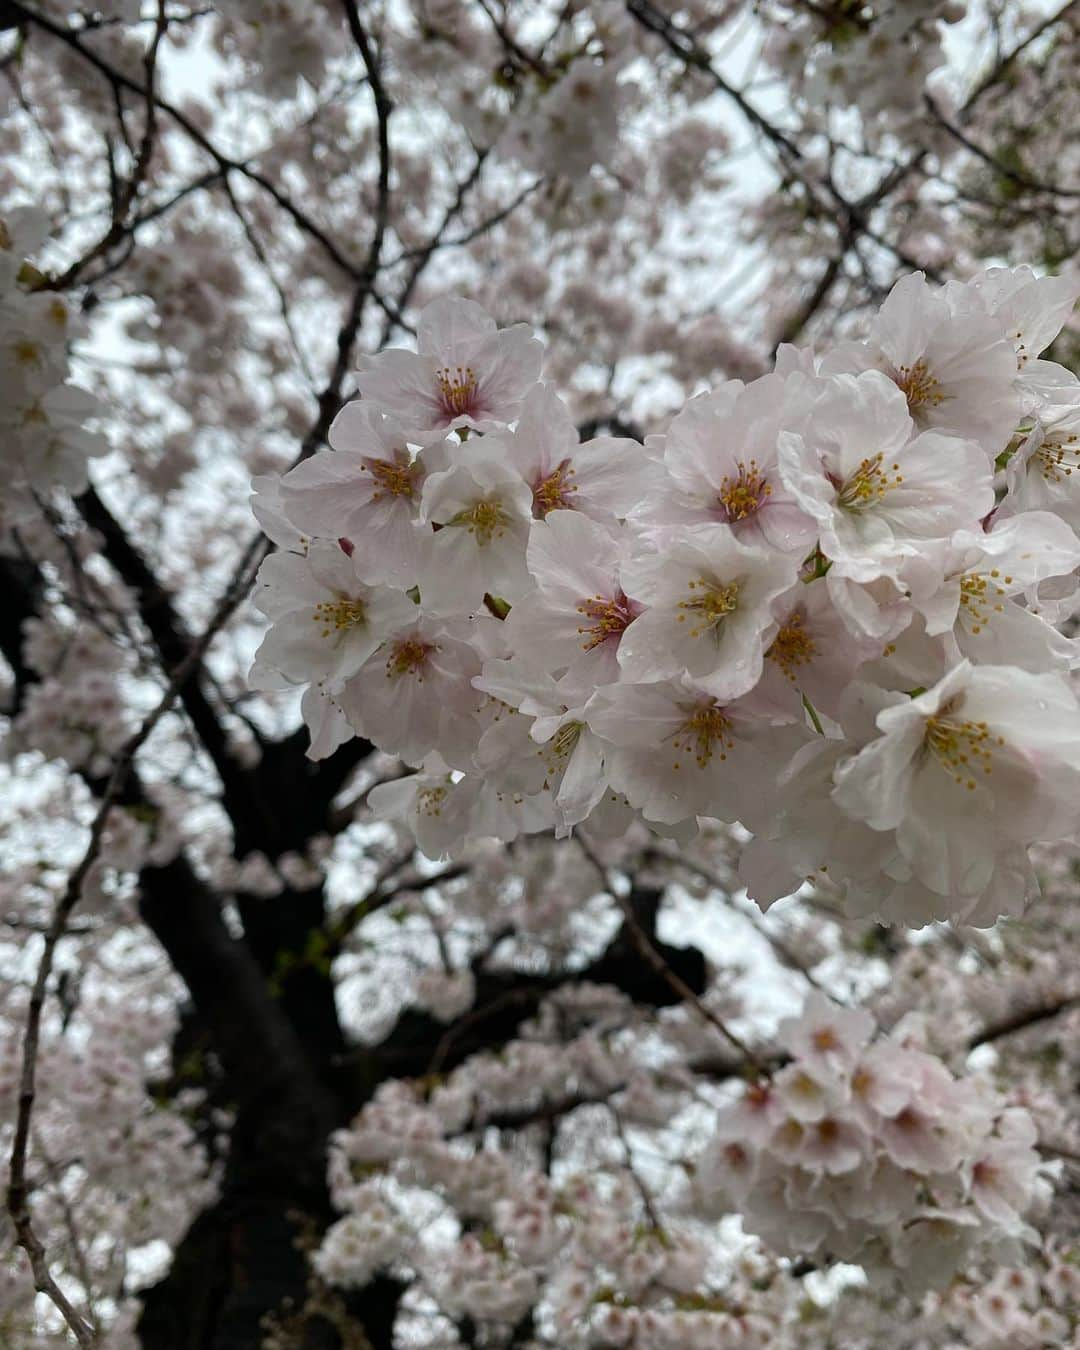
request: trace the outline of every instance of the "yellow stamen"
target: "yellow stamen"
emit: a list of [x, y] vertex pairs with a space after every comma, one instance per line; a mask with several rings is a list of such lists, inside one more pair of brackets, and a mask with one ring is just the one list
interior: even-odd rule
[[415, 488], [413, 477], [413, 466], [407, 462], [370, 459], [364, 461], [364, 469], [371, 473], [379, 488], [372, 494], [372, 500], [377, 501], [384, 495], [400, 496], [409, 499], [413, 499]]
[[[548, 777], [556, 777], [564, 771], [569, 758], [577, 744], [584, 726], [581, 721], [566, 722], [548, 742], [538, 748], [537, 753], [544, 763]], [[550, 789], [550, 783], [546, 778], [543, 789]]]
[[932, 373], [924, 360], [920, 360], [911, 366], [902, 365], [893, 380], [905, 395], [910, 411], [928, 406], [935, 407], [941, 404], [945, 398], [940, 382]]
[[816, 643], [803, 627], [803, 614], [796, 610], [780, 628], [773, 642], [766, 653], [766, 658], [774, 660], [789, 681], [795, 682], [797, 678], [796, 672], [798, 668], [810, 664], [816, 655]]
[[980, 770], [986, 776], [992, 772], [993, 747], [1005, 745], [1004, 737], [993, 737], [986, 722], [955, 718], [945, 709], [940, 714], [927, 718], [924, 745], [953, 777], [954, 781], [972, 791], [978, 786], [973, 774]]
[[478, 385], [478, 379], [472, 367], [444, 367], [435, 372], [441, 400], [445, 411], [450, 414], [459, 415], [470, 411], [474, 403]]
[[[995, 582], [1001, 573], [995, 568], [988, 576], [976, 573], [965, 574], [960, 579], [959, 615], [969, 623], [973, 634], [979, 634], [989, 621], [993, 612], [1002, 612], [1004, 608], [1002, 600], [1007, 594], [1006, 590]], [[1013, 577], [1005, 577], [1005, 583], [1011, 583]]]
[[1065, 481], [1075, 470], [1080, 469], [1080, 442], [1075, 434], [1067, 435], [1061, 433], [1046, 438], [1033, 457], [1047, 482], [1059, 484]]
[[490, 544], [493, 538], [501, 538], [509, 521], [509, 518], [499, 498], [485, 498], [478, 501], [470, 508], [460, 511], [447, 523], [452, 526], [464, 526], [470, 534], [474, 535], [478, 544], [484, 546]]
[[577, 607], [577, 612], [593, 622], [577, 628], [578, 635], [590, 635], [582, 645], [584, 651], [591, 651], [610, 639], [618, 640], [627, 627], [636, 617], [635, 607], [620, 589], [614, 597], [596, 596], [583, 601]]
[[423, 677], [420, 673], [427, 662], [429, 654], [434, 648], [434, 644], [428, 643], [419, 638], [413, 637], [392, 644], [386, 666], [387, 678], [408, 675], [417, 675], [421, 682]]
[[756, 513], [765, 503], [772, 491], [772, 487], [761, 473], [754, 458], [747, 464], [739, 462], [737, 466], [738, 472], [734, 477], [723, 476], [717, 494], [717, 504], [728, 523], [740, 521]]
[[[730, 736], [731, 723], [723, 708], [714, 703], [698, 707], [687, 719], [672, 738], [673, 749], [678, 754], [690, 753], [699, 768], [705, 768], [715, 755], [722, 761], [727, 759], [727, 751], [732, 748], [734, 743]], [[681, 759], [675, 759], [672, 767], [677, 770], [681, 768]]]
[[578, 491], [577, 485], [569, 482], [576, 472], [568, 459], [562, 461], [554, 471], [535, 485], [533, 489], [533, 516], [542, 519], [553, 510], [562, 509], [572, 509], [573, 505], [570, 494]]
[[725, 584], [704, 578], [689, 582], [688, 588], [691, 593], [688, 599], [678, 602], [678, 622], [684, 622], [689, 612], [695, 624], [688, 632], [692, 638], [710, 630], [718, 639], [724, 619], [738, 608], [739, 582]]
[[444, 786], [421, 788], [417, 794], [417, 809], [420, 814], [437, 817], [441, 815], [442, 805], [448, 793], [448, 788]]
[[325, 638], [341, 634], [347, 630], [362, 625], [365, 621], [365, 607], [362, 600], [342, 596], [334, 602], [322, 602], [316, 605], [312, 618], [314, 622], [323, 626], [321, 636]]
[[889, 470], [884, 469], [882, 452], [874, 455], [863, 459], [853, 474], [840, 485], [837, 500], [840, 506], [850, 511], [857, 512], [881, 502], [888, 490], [904, 482], [902, 475], [898, 473], [900, 465], [894, 462]]

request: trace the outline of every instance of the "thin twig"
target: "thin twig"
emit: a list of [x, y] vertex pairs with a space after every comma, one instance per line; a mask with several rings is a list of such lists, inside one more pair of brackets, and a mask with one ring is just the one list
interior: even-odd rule
[[986, 1026], [968, 1040], [968, 1049], [972, 1050], [982, 1045], [1025, 1030], [1033, 1026], [1080, 1007], [1080, 995], [1074, 994], [1052, 1002], [1021, 1010]]
[[928, 93], [924, 100], [932, 117], [950, 136], [993, 170], [997, 174], [1027, 191], [1042, 193], [1068, 199], [1080, 198], [1080, 190], [1073, 190], [1037, 180], [1003, 163], [945, 117]]
[[616, 1107], [609, 1100], [606, 1104], [614, 1123], [615, 1131], [623, 1148], [626, 1168], [637, 1189], [653, 1230], [658, 1235], [663, 1235], [664, 1229], [650, 1192], [644, 1181], [638, 1173], [634, 1165], [632, 1149], [627, 1136], [622, 1119]]
[[622, 913], [625, 927], [635, 947], [650, 966], [681, 999], [688, 1004], [732, 1045], [756, 1071], [765, 1076], [767, 1068], [759, 1058], [703, 1001], [697, 993], [674, 971], [656, 948], [639, 922], [627, 897], [621, 896], [604, 866], [578, 833], [575, 837], [585, 856], [599, 874], [605, 887]]

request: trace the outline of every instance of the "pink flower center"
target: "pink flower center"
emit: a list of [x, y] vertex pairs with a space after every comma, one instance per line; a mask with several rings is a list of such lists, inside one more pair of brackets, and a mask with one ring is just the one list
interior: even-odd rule
[[907, 398], [909, 409], [913, 411], [926, 406], [934, 407], [943, 402], [945, 397], [940, 382], [932, 373], [924, 360], [920, 360], [909, 366], [901, 366], [893, 381]]
[[[816, 653], [814, 640], [803, 627], [803, 615], [796, 610], [779, 630], [766, 653], [766, 657], [775, 661], [785, 676], [793, 682], [797, 679], [796, 670], [812, 661]], [[834, 1034], [828, 1028], [815, 1034], [818, 1036]], [[818, 1045], [819, 1049], [834, 1049], [836, 1045]]]
[[387, 677], [401, 677], [407, 675], [415, 675], [422, 681], [423, 677], [421, 673], [428, 660], [429, 654], [435, 649], [434, 645], [415, 637], [400, 640], [392, 644], [386, 665]]
[[559, 509], [573, 509], [572, 494], [578, 491], [578, 486], [567, 481], [575, 475], [575, 471], [571, 466], [569, 459], [565, 459], [546, 477], [537, 481], [533, 487], [533, 516], [542, 520], [549, 512]]
[[764, 475], [759, 470], [756, 460], [750, 459], [749, 464], [739, 463], [737, 474], [732, 477], [724, 476], [716, 493], [716, 505], [718, 512], [725, 523], [735, 523], [754, 515], [765, 504], [773, 489]]
[[377, 459], [364, 460], [364, 467], [372, 476], [378, 486], [371, 499], [377, 501], [385, 495], [398, 496], [410, 499], [414, 496], [415, 486], [413, 479], [414, 469], [410, 463]]
[[621, 589], [612, 597], [596, 596], [582, 601], [577, 607], [577, 612], [591, 621], [578, 627], [577, 632], [583, 636], [588, 635], [588, 640], [583, 643], [583, 650], [590, 651], [608, 641], [618, 642], [626, 628], [640, 613], [640, 606], [626, 596]]
[[478, 377], [472, 367], [441, 367], [436, 373], [440, 399], [443, 410], [448, 416], [458, 416], [475, 411], [477, 406]]
[[[698, 768], [703, 770], [715, 755], [721, 762], [727, 759], [727, 751], [733, 747], [734, 743], [730, 736], [731, 723], [723, 708], [714, 703], [700, 706], [694, 710], [672, 738], [672, 746], [677, 755], [690, 754]], [[676, 770], [681, 769], [681, 759], [676, 759], [671, 767]]]

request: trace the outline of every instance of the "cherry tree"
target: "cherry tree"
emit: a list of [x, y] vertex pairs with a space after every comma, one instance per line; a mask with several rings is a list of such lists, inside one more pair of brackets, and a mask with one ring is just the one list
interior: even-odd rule
[[0, 1344], [126, 1350], [472, 1347], [1035, 1347], [1079, 1344], [1076, 846], [1080, 829], [1080, 708], [1075, 681], [1080, 546], [1076, 78], [1080, 8], [1000, 5], [451, 0], [62, 4], [0, 0], [0, 68], [6, 103], [0, 183], [0, 651], [4, 659], [0, 1129], [9, 1165], [0, 1257]]

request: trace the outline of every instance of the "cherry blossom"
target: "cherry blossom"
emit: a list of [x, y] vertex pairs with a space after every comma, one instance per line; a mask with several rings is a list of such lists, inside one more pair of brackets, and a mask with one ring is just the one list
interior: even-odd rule
[[402, 430], [389, 418], [372, 410], [364, 401], [355, 401], [341, 411], [328, 433], [333, 450], [320, 452], [290, 471], [281, 481], [280, 491], [283, 511], [306, 535], [334, 539], [344, 537], [350, 541], [357, 566], [372, 580], [414, 581], [419, 563], [421, 534], [416, 525], [426, 470], [430, 463], [440, 464], [435, 446], [422, 458], [412, 458]]
[[456, 457], [451, 466], [429, 477], [420, 502], [422, 523], [439, 528], [425, 541], [417, 576], [422, 603], [426, 612], [447, 615], [475, 612], [481, 608], [486, 593], [513, 602], [528, 588], [528, 577], [524, 563], [530, 507], [530, 492], [524, 480], [495, 453], [484, 447]]
[[[1037, 598], [1039, 584], [1049, 577], [1070, 577], [1080, 563], [1080, 547], [1074, 532], [1049, 513], [1032, 511], [996, 522], [989, 531], [957, 531], [941, 557], [913, 560], [905, 570], [914, 603], [926, 620], [926, 633], [952, 632], [959, 653], [981, 664], [1010, 665], [1036, 672], [1069, 668], [1077, 663], [1073, 643], [1038, 615], [1038, 610], [1016, 602], [1026, 594]], [[920, 595], [916, 588], [920, 571], [934, 589], [932, 593]]]
[[1075, 390], [1065, 410], [1038, 421], [1008, 460], [1006, 467], [1007, 492], [1002, 504], [1002, 513], [1045, 510], [1059, 515], [1075, 529], [1080, 520], [1080, 400]]
[[709, 393], [696, 396], [672, 421], [666, 436], [650, 437], [646, 444], [651, 453], [662, 456], [666, 472], [657, 497], [640, 495], [638, 512], [643, 520], [661, 525], [719, 522], [730, 526], [743, 544], [767, 544], [782, 550], [810, 550], [817, 529], [779, 474], [778, 445], [781, 430], [798, 430], [810, 401], [779, 374], [747, 385], [733, 380]]
[[585, 709], [589, 726], [612, 747], [605, 760], [611, 784], [650, 820], [672, 825], [704, 814], [739, 820], [751, 828], [763, 818], [775, 774], [803, 739], [795, 728], [772, 728], [741, 701], [723, 702], [700, 685], [685, 679], [645, 684], [621, 683], [598, 690]]
[[1001, 323], [973, 309], [950, 312], [947, 296], [934, 291], [923, 275], [917, 273], [899, 281], [879, 311], [866, 344], [842, 346], [822, 362], [822, 372], [881, 370], [904, 396], [909, 412], [919, 430], [935, 430], [976, 442], [993, 458], [1010, 436], [1018, 420], [1022, 403], [1016, 385], [1017, 359], [1012, 342], [1003, 334]]
[[450, 298], [430, 304], [420, 318], [417, 353], [400, 350], [385, 351], [363, 363], [357, 381], [362, 396], [375, 409], [397, 419], [410, 439], [426, 445], [442, 439], [447, 431], [460, 427], [485, 431], [513, 421], [520, 411], [523, 398], [539, 376], [543, 349], [524, 324], [500, 331], [476, 303]]
[[880, 735], [837, 769], [835, 797], [842, 809], [879, 831], [895, 831], [896, 845], [919, 879], [934, 891], [970, 893], [990, 879], [996, 853], [1040, 835], [1055, 837], [1075, 832], [1076, 738], [1080, 736], [1080, 706], [1068, 684], [1057, 674], [1033, 674], [1013, 667], [975, 666], [964, 660], [931, 689], [881, 711], [876, 719]]
[[773, 625], [771, 602], [790, 588], [795, 576], [791, 561], [740, 543], [726, 526], [699, 526], [686, 529], [660, 553], [640, 555], [621, 569], [622, 581], [628, 595], [644, 609], [624, 633], [618, 647], [618, 661], [627, 679], [639, 681], [661, 680], [685, 673], [718, 698], [734, 698], [749, 691], [760, 678], [767, 638]]
[[838, 376], [821, 390], [804, 433], [781, 432], [781, 474], [798, 504], [819, 523], [821, 551], [850, 579], [867, 583], [888, 572], [895, 559], [911, 551], [914, 540], [945, 537], [963, 526], [972, 526], [994, 506], [991, 471], [977, 444], [929, 432], [913, 437], [905, 401], [890, 382], [872, 370], [857, 376]]
[[525, 560], [535, 586], [514, 605], [504, 624], [507, 640], [536, 670], [561, 675], [568, 687], [587, 689], [617, 680], [621, 676], [618, 652], [627, 629], [644, 607], [626, 595], [621, 581], [621, 565], [630, 560], [633, 539], [628, 533], [609, 530], [578, 513], [558, 509], [531, 527]]
[[627, 438], [596, 437], [580, 445], [577, 431], [564, 403], [548, 385], [538, 384], [525, 396], [513, 433], [502, 433], [485, 442], [485, 453], [504, 454], [532, 489], [532, 515], [543, 520], [553, 511], [574, 510], [605, 523], [627, 516], [647, 496], [659, 476], [637, 442]]
[[479, 675], [485, 653], [473, 644], [473, 629], [461, 624], [442, 624], [422, 617], [383, 635], [385, 639], [352, 674], [340, 691], [340, 705], [354, 728], [376, 743], [401, 755], [408, 762], [419, 765], [434, 750], [452, 764], [470, 759], [480, 735], [479, 714], [485, 698], [471, 683]]
[[326, 541], [315, 541], [306, 555], [278, 553], [265, 560], [259, 574], [257, 604], [273, 622], [256, 655], [252, 680], [272, 688], [276, 679], [296, 683], [321, 683], [336, 687], [359, 669], [390, 632], [408, 622], [415, 608], [403, 592], [363, 583], [353, 558], [344, 548]]

